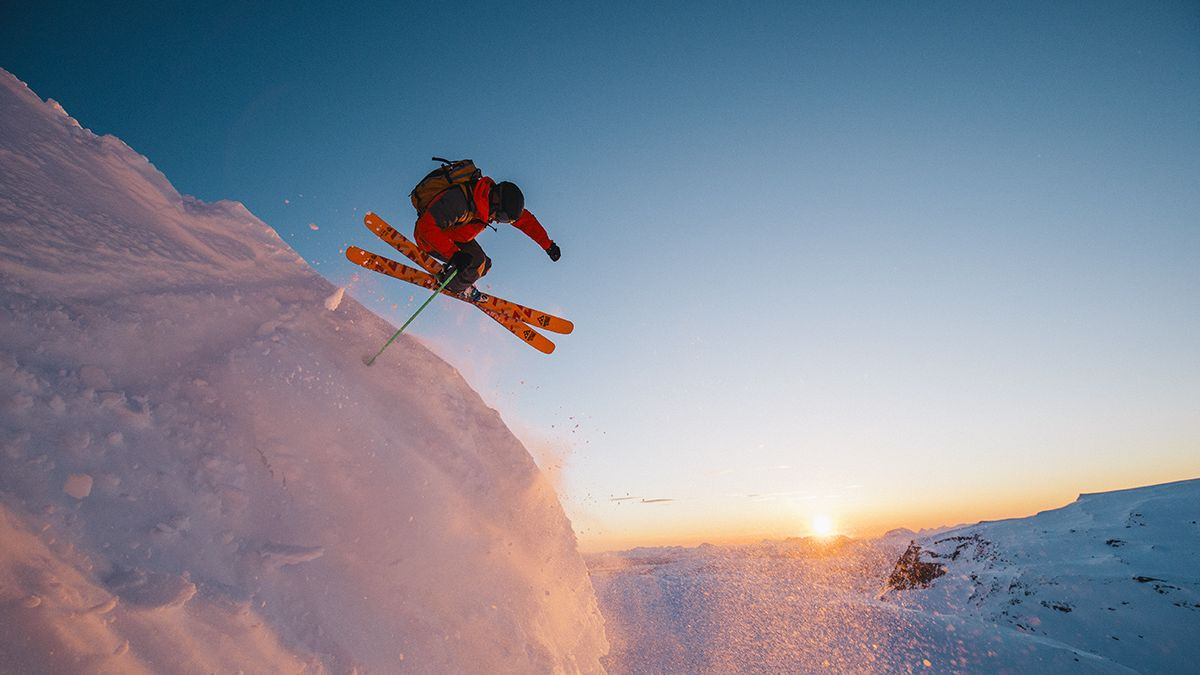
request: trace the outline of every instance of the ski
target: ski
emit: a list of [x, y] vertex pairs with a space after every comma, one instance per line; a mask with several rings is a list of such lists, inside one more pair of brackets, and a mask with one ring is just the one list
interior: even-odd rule
[[[521, 320], [501, 313], [491, 308], [472, 303], [485, 314], [500, 324], [523, 340], [547, 354], [552, 352], [555, 347], [553, 343], [539, 334]], [[441, 270], [441, 263], [413, 246], [414, 250], [409, 256], [430, 274], [437, 277]], [[396, 248], [404, 254], [404, 249]]]
[[[501, 313], [494, 309], [480, 305], [476, 303], [471, 303], [492, 319], [499, 323], [515, 335], [541, 351], [548, 354], [554, 350], [555, 346], [552, 342], [540, 335], [521, 320]], [[428, 273], [436, 277], [441, 272], [441, 263], [415, 246], [410, 246], [411, 250], [406, 254], [421, 266]], [[411, 243], [387, 224], [383, 223], [384, 227], [397, 237], [407, 244]], [[394, 244], [392, 245], [404, 254], [405, 250]], [[367, 214], [370, 219], [375, 214]], [[463, 298], [455, 296], [462, 301]]]
[[[411, 241], [376, 214], [368, 212], [364, 218], [365, 225], [384, 241], [432, 274], [440, 272], [442, 264]], [[489, 295], [479, 303], [472, 303], [481, 308], [489, 307], [537, 327], [560, 334], [570, 334], [574, 329], [571, 321], [506, 300]]]
[[[347, 259], [365, 268], [433, 290], [439, 289], [439, 285], [436, 279], [428, 273], [353, 246], [346, 250]], [[475, 305], [523, 341], [543, 353], [550, 354], [555, 350], [555, 344], [520, 319], [492, 306], [488, 300], [498, 300], [492, 296], [488, 296], [479, 303], [473, 303], [457, 295], [442, 291], [444, 295]]]

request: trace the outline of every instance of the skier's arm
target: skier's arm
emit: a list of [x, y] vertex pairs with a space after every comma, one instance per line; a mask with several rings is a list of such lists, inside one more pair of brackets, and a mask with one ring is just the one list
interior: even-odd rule
[[415, 231], [418, 240], [426, 242], [438, 253], [446, 259], [451, 258], [458, 251], [459, 247], [437, 224], [431, 210], [427, 210], [417, 221]]
[[534, 241], [544, 250], [549, 249], [553, 244], [544, 228], [532, 213], [525, 209], [517, 220], [513, 221], [512, 225], [528, 236]]

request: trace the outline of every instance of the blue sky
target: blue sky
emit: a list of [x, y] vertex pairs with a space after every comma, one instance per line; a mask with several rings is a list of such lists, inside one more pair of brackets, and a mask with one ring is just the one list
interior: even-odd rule
[[[492, 292], [567, 315], [579, 328], [548, 358], [527, 349], [465, 305], [439, 302], [413, 328], [480, 390], [548, 466], [564, 462], [561, 491], [588, 545], [805, 533], [813, 515], [827, 513], [849, 532], [1016, 515], [1063, 503], [1076, 493], [1200, 475], [1200, 49], [1200, 11], [1195, 3], [677, 3], [537, 3], [259, 8], [232, 4], [123, 3], [118, 7], [46, 2], [0, 10], [0, 64], [97, 132], [114, 134], [148, 157], [181, 191], [208, 200], [241, 200], [325, 275], [398, 324], [423, 299], [409, 286], [356, 274], [340, 253], [349, 243], [386, 253], [360, 223], [370, 209], [409, 232], [412, 215], [406, 192], [431, 167], [430, 155], [473, 157], [492, 177], [516, 181], [564, 254], [556, 264], [510, 227], [479, 240], [493, 258]], [[609, 501], [625, 495], [671, 502]]]

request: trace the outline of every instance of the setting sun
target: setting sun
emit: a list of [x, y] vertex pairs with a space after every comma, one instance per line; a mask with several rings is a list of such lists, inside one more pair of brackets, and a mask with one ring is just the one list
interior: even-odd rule
[[813, 535], [820, 537], [826, 537], [835, 533], [835, 524], [832, 518], [824, 514], [818, 514], [812, 517], [811, 528]]

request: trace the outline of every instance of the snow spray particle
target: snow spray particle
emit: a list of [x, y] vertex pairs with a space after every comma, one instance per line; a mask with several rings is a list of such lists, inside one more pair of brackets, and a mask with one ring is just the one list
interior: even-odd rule
[[340, 305], [345, 293], [345, 287], [339, 287], [334, 293], [325, 299], [324, 304], [327, 310], [332, 311], [336, 310]]

